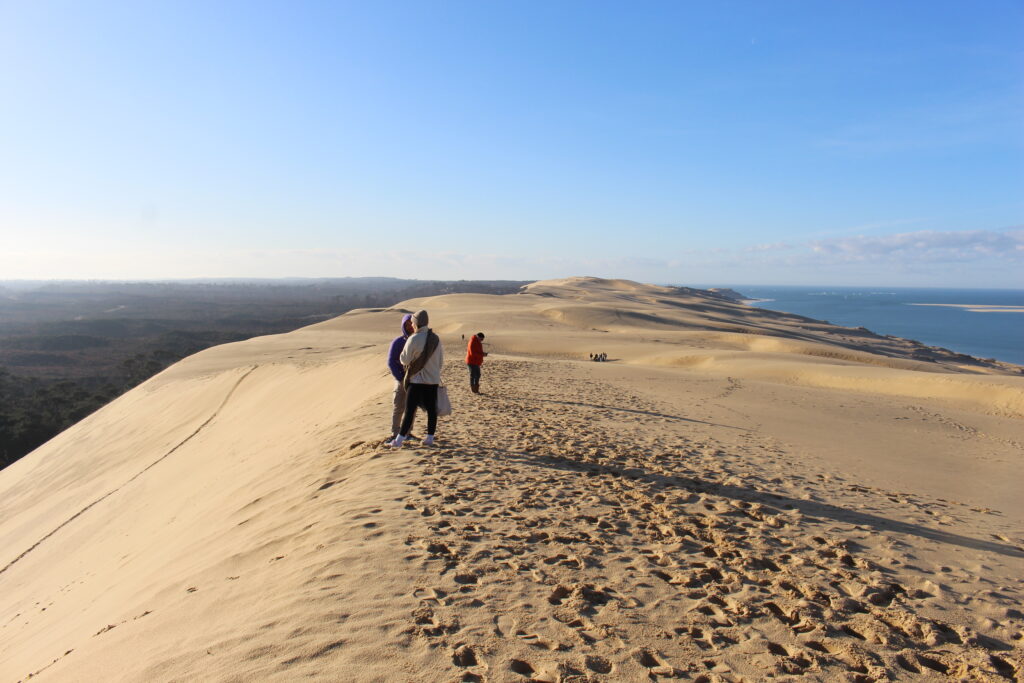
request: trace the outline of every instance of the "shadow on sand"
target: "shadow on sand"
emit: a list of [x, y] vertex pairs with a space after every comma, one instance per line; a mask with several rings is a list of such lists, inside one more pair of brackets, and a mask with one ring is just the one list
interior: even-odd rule
[[691, 477], [666, 475], [649, 472], [637, 467], [624, 468], [613, 465], [580, 461], [569, 458], [512, 451], [500, 451], [500, 457], [555, 469], [585, 473], [599, 473], [643, 482], [659, 490], [680, 489], [695, 493], [708, 493], [782, 509], [797, 510], [810, 519], [827, 519], [869, 527], [879, 532], [892, 532], [920, 537], [942, 543], [1024, 559], [1024, 550], [1014, 546], [970, 537], [848, 509], [822, 502], [797, 499], [749, 487], [735, 486], [712, 481], [702, 481]]
[[578, 401], [572, 401], [532, 398], [523, 398], [522, 401], [582, 407], [593, 409], [627, 413], [661, 418], [674, 421], [695, 423], [749, 432], [750, 429], [737, 426], [716, 423], [690, 418], [651, 411], [603, 405]]

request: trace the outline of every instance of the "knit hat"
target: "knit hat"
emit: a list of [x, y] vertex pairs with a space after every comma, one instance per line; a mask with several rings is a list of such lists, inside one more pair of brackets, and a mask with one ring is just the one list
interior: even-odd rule
[[419, 329], [427, 327], [429, 322], [429, 318], [428, 314], [426, 310], [419, 310], [414, 314], [413, 319], [414, 325]]

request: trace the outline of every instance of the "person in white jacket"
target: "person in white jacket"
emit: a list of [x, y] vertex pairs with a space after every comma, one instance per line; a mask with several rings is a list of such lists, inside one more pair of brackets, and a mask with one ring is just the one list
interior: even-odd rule
[[429, 319], [427, 311], [421, 310], [414, 314], [412, 321], [415, 332], [407, 339], [399, 360], [406, 369], [404, 383], [408, 389], [405, 411], [399, 433], [391, 443], [391, 447], [400, 448], [407, 438], [418, 408], [422, 407], [428, 413], [427, 433], [423, 445], [433, 446], [437, 420], [437, 396], [443, 362], [443, 349], [439, 337], [428, 328]]

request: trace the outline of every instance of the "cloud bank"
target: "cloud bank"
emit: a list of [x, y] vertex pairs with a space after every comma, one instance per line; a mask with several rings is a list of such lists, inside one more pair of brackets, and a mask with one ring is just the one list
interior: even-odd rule
[[862, 262], [868, 260], [880, 260], [899, 263], [911, 262], [924, 263], [964, 262], [993, 259], [1016, 261], [1024, 261], [1024, 229], [1016, 228], [1003, 231], [921, 231], [879, 236], [863, 236], [813, 241], [808, 244], [812, 251], [834, 262]]
[[579, 275], [628, 278], [642, 281], [681, 284], [802, 284], [981, 287], [1024, 288], [1024, 227], [998, 231], [918, 231], [876, 236], [859, 236], [748, 245], [733, 248], [667, 249], [657, 256], [556, 254], [548, 253], [509, 254], [398, 250], [378, 252], [349, 249], [246, 249], [197, 252], [193, 250], [72, 252], [0, 252], [0, 279], [163, 279], [233, 277], [298, 277], [390, 276], [423, 279], [543, 279]]

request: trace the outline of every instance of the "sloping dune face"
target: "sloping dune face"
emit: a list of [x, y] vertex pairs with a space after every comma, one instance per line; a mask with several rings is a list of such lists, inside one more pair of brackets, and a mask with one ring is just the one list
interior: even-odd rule
[[[0, 473], [0, 680], [275, 680], [488, 681], [748, 680], [804, 674], [820, 680], [879, 680], [920, 677], [1007, 680], [1021, 675], [1024, 544], [1019, 487], [1024, 445], [1024, 382], [1019, 369], [786, 314], [754, 309], [715, 293], [588, 277], [531, 284], [516, 296], [454, 295], [409, 301], [389, 310], [360, 310], [295, 332], [218, 347], [189, 358], [122, 397]], [[388, 450], [392, 383], [383, 360], [404, 311], [426, 308], [444, 344], [454, 415], [441, 419], [437, 446]], [[478, 330], [487, 334], [482, 395], [468, 393], [461, 359], [466, 339]]]

